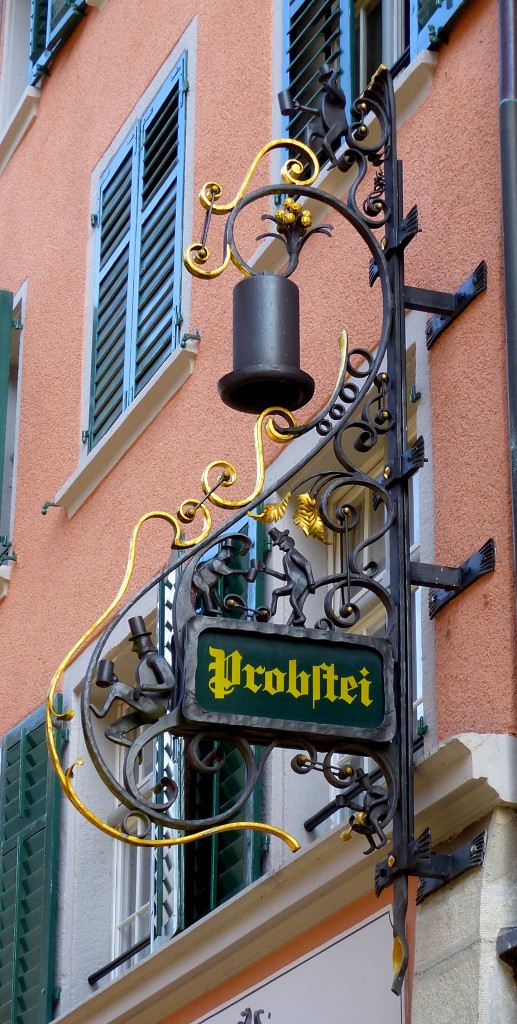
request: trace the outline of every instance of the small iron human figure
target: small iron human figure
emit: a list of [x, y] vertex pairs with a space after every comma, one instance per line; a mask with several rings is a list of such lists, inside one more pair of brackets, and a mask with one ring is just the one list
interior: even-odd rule
[[114, 701], [119, 700], [136, 710], [124, 715], [105, 728], [105, 737], [116, 743], [130, 748], [132, 741], [125, 735], [141, 726], [154, 723], [166, 713], [176, 684], [173, 672], [164, 657], [159, 654], [151, 639], [151, 633], [146, 630], [144, 619], [139, 615], [128, 620], [131, 635], [132, 649], [138, 656], [139, 660], [135, 675], [136, 679], [136, 687], [118, 680], [114, 672], [114, 663], [107, 658], [100, 662], [96, 681], [98, 686], [110, 689], [101, 709], [90, 703], [91, 711], [99, 718], [106, 717]]
[[219, 591], [219, 584], [222, 579], [232, 576], [241, 576], [248, 582], [254, 582], [259, 568], [257, 562], [253, 560], [248, 568], [233, 568], [230, 564], [237, 554], [240, 558], [247, 554], [251, 546], [251, 540], [244, 535], [238, 535], [224, 538], [219, 551], [213, 558], [199, 564], [195, 569], [192, 580], [192, 590], [203, 599], [205, 613], [212, 614], [224, 609], [224, 601]]
[[303, 612], [303, 606], [309, 593], [315, 593], [315, 584], [311, 564], [295, 547], [295, 541], [291, 537], [288, 530], [282, 531], [274, 528], [268, 532], [274, 545], [284, 552], [283, 563], [283, 573], [281, 574], [271, 569], [265, 569], [269, 574], [286, 581], [284, 586], [273, 591], [271, 603], [270, 617], [274, 617], [279, 598], [285, 596], [289, 597], [292, 612], [287, 625], [303, 627], [307, 618]]

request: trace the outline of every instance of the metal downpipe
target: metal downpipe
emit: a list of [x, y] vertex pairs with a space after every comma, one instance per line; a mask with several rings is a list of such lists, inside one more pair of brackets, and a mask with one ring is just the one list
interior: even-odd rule
[[517, 30], [517, 10], [515, 0], [498, 0], [499, 40], [499, 109], [502, 212], [503, 256], [508, 393], [511, 480], [515, 579], [517, 583], [517, 61], [516, 52]]

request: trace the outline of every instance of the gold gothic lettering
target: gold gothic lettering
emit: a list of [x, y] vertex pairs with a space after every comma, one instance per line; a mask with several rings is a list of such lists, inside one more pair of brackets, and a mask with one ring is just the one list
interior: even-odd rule
[[311, 672], [299, 670], [296, 659], [289, 659], [286, 673], [278, 668], [268, 669], [248, 663], [243, 664], [243, 655], [237, 650], [227, 654], [224, 649], [209, 647], [209, 653], [212, 659], [209, 664], [209, 688], [217, 700], [223, 700], [234, 692], [236, 687], [241, 686], [255, 694], [262, 690], [270, 695], [285, 694], [296, 699], [306, 697], [311, 699], [313, 709], [322, 699], [331, 702], [342, 701], [349, 705], [357, 701], [366, 708], [374, 702], [370, 695], [372, 683], [368, 670], [364, 667], [359, 671], [359, 680], [354, 676], [338, 676], [335, 664], [322, 663], [312, 666]]
[[240, 685], [241, 677], [242, 657], [237, 650], [228, 655], [221, 649], [209, 647], [209, 653], [214, 659], [209, 665], [209, 671], [214, 671], [208, 684], [216, 699], [223, 699], [227, 696], [232, 693], [236, 686]]

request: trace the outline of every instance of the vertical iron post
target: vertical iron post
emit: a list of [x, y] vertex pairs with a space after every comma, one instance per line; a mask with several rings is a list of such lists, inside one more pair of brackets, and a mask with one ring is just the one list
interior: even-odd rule
[[[393, 851], [395, 873], [400, 864], [400, 873], [394, 875], [394, 962], [395, 974], [393, 989], [399, 995], [406, 970], [409, 953], [405, 924], [408, 901], [408, 877], [405, 871], [409, 847], [413, 840], [413, 817], [412, 728], [413, 704], [409, 510], [408, 480], [400, 476], [391, 491], [398, 510], [396, 520], [390, 532], [389, 552], [390, 568], [390, 589], [395, 607], [394, 627], [398, 634], [394, 647], [399, 652], [395, 669], [395, 695], [397, 715], [397, 730], [399, 789], [398, 805], [393, 824]], [[395, 414], [395, 427], [388, 434], [388, 458], [396, 465], [407, 447], [406, 362], [404, 283], [404, 247], [397, 244], [403, 219], [403, 163], [397, 160], [396, 141], [396, 116], [393, 86], [390, 78], [388, 87], [390, 130], [389, 151], [386, 155], [386, 199], [391, 213], [386, 230], [387, 248], [393, 252], [388, 266], [394, 301], [394, 312], [391, 337], [387, 348], [387, 368], [389, 379], [389, 400]]]

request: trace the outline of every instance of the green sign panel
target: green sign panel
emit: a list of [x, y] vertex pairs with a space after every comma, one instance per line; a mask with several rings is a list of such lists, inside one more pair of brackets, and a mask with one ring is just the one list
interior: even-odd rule
[[387, 723], [386, 683], [392, 672], [391, 648], [386, 642], [358, 637], [322, 636], [313, 630], [287, 630], [283, 627], [232, 622], [222, 626], [204, 618], [203, 623], [197, 622], [190, 642], [192, 654], [189, 668], [184, 712], [190, 720], [247, 724], [252, 728], [285, 728], [288, 723], [301, 723], [303, 731], [355, 735], [383, 730]]

